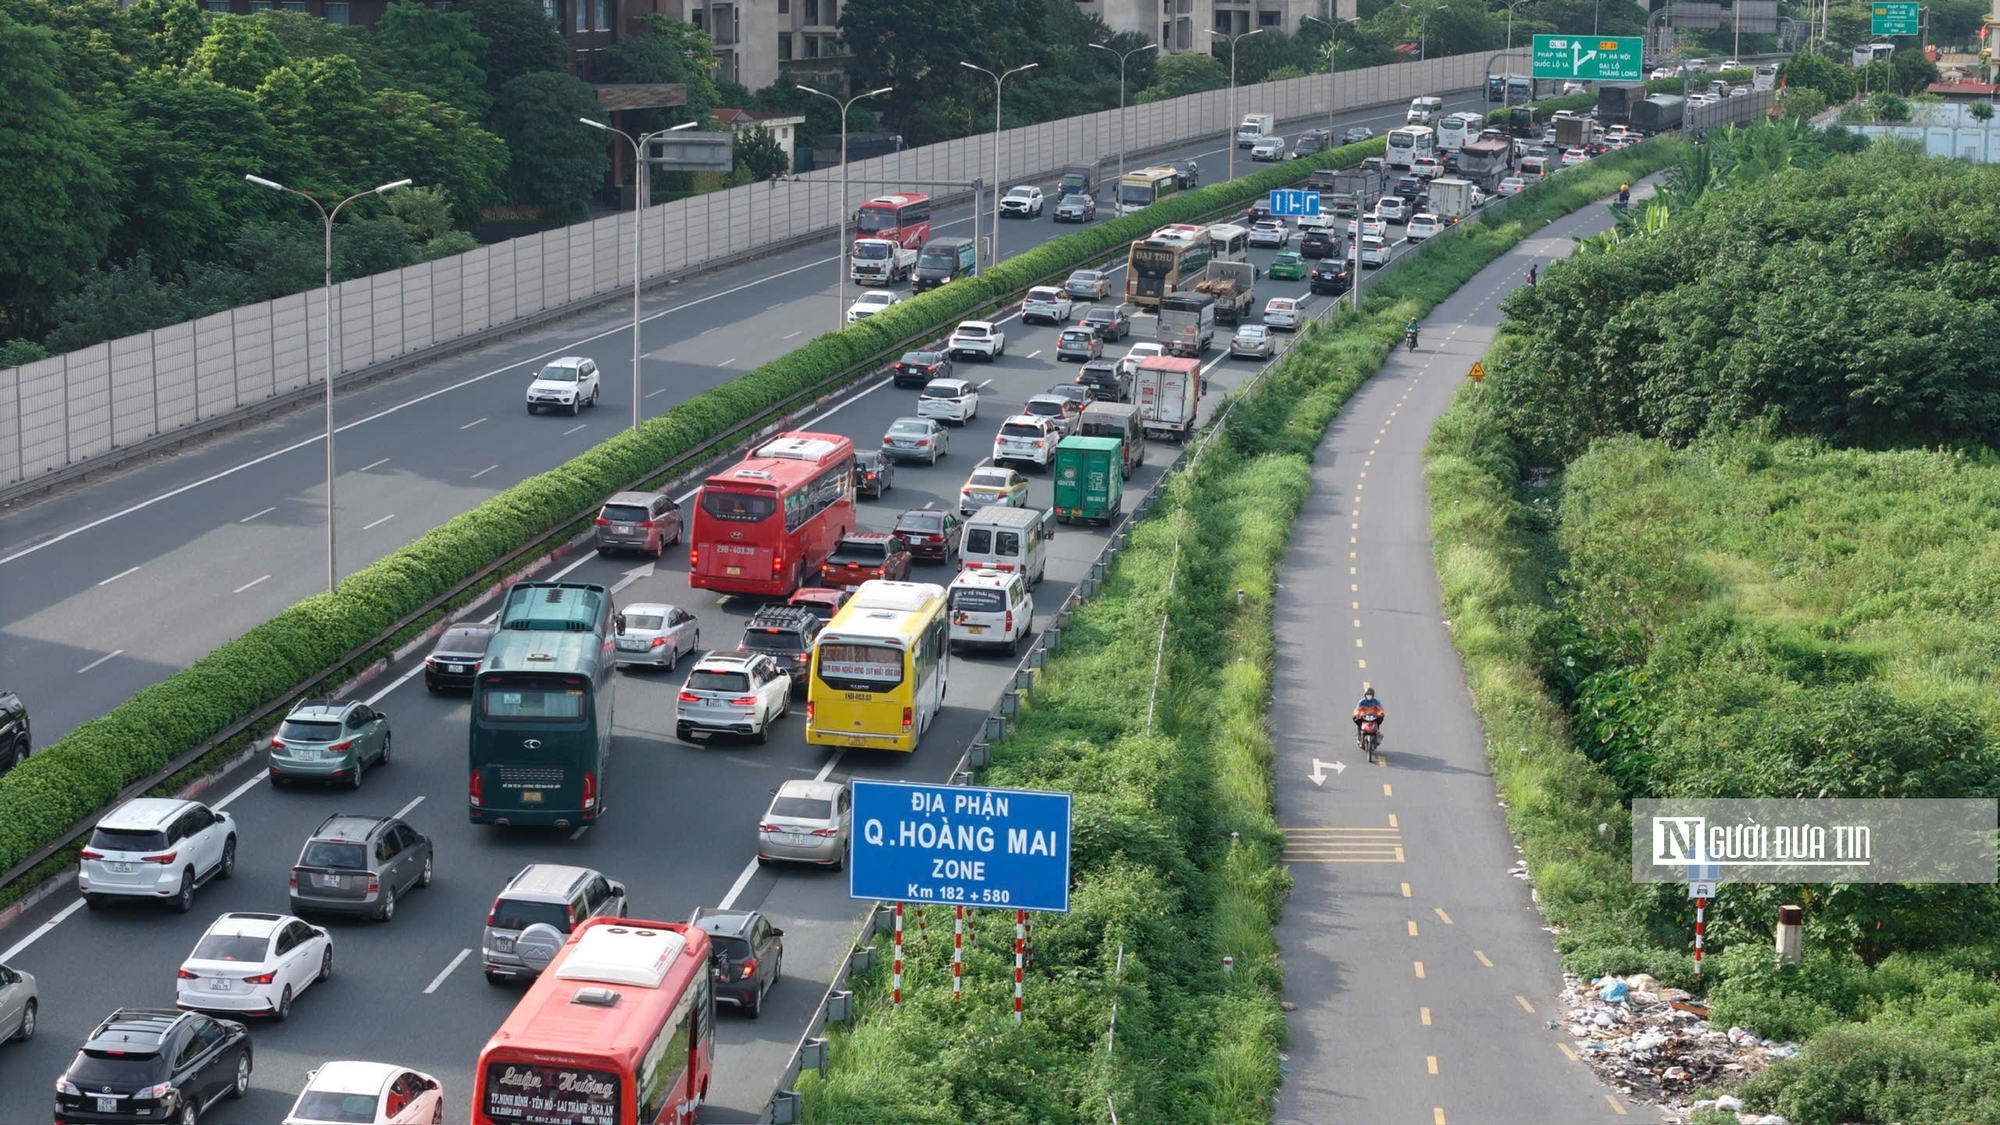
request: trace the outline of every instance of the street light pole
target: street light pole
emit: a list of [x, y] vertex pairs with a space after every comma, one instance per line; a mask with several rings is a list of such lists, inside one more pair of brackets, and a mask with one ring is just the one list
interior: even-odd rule
[[[1512, 0], [1504, 5], [1508, 12], [1506, 52], [1503, 57], [1511, 60], [1512, 40], [1512, 27], [1516, 9], [1527, 0]], [[1502, 76], [1503, 98], [1503, 109], [1511, 108], [1511, 75], [1503, 72]]]
[[1001, 94], [1005, 78], [1036, 68], [1039, 63], [1032, 63], [1006, 70], [998, 74], [961, 59], [960, 66], [980, 72], [994, 79], [996, 87], [994, 145], [994, 162], [995, 174], [993, 188], [994, 197], [991, 259], [996, 265], [1000, 260], [998, 238], [1002, 181], [1001, 170]]
[[[848, 272], [848, 255], [851, 248], [846, 236], [848, 217], [846, 209], [848, 179], [847, 126], [849, 109], [858, 101], [890, 92], [894, 87], [879, 88], [843, 101], [834, 95], [803, 84], [795, 84], [799, 90], [826, 98], [840, 107], [841, 119], [841, 180], [836, 255], [836, 332], [845, 325], [844, 287]], [[893, 281], [893, 268], [890, 275]]]
[[[1226, 40], [1230, 44], [1229, 119], [1237, 120], [1236, 77], [1237, 40], [1263, 33], [1266, 29], [1260, 28], [1230, 36], [1211, 29], [1205, 29], [1210, 36]], [[1230, 131], [1225, 134], [1229, 156], [1228, 167], [1228, 179], [1233, 180], [1236, 148], [1236, 138], [1233, 131], [1236, 126], [1226, 126]]]
[[326, 527], [326, 552], [327, 592], [333, 593], [337, 587], [335, 509], [335, 467], [333, 406], [335, 364], [333, 348], [334, 328], [332, 317], [332, 264], [331, 241], [333, 225], [340, 210], [353, 201], [367, 195], [383, 195], [409, 185], [414, 181], [407, 178], [385, 184], [350, 196], [335, 205], [330, 212], [313, 196], [265, 178], [246, 174], [245, 179], [253, 184], [299, 196], [312, 204], [322, 217], [324, 232], [324, 262], [323, 317], [326, 327], [325, 426], [327, 504]]
[[[1448, 6], [1441, 4], [1420, 14], [1420, 56], [1419, 61], [1427, 61], [1427, 21], [1431, 12], [1444, 10]], [[1397, 6], [1414, 12], [1416, 7], [1407, 3], [1398, 3]], [[1511, 27], [1510, 29], [1510, 48], [1511, 46]], [[1511, 7], [1510, 9], [1510, 24], [1511, 22]]]
[[1328, 147], [1333, 147], [1331, 134], [1335, 126], [1335, 104], [1336, 54], [1338, 26], [1342, 23], [1358, 22], [1360, 17], [1327, 19], [1320, 17], [1308, 15], [1301, 17], [1301, 22], [1311, 21], [1326, 24], [1331, 29], [1332, 37], [1329, 42], [1329, 136]]
[[1157, 44], [1148, 44], [1122, 53], [1109, 46], [1097, 43], [1088, 43], [1089, 47], [1105, 51], [1117, 57], [1119, 61], [1120, 83], [1119, 116], [1119, 174], [1121, 182], [1125, 169], [1126, 135], [1125, 116], [1126, 62], [1132, 55], [1146, 51], [1159, 49]]
[[631, 425], [635, 432], [641, 424], [641, 319], [640, 304], [643, 214], [649, 192], [645, 171], [644, 147], [653, 139], [666, 133], [693, 128], [699, 121], [687, 122], [635, 138], [630, 134], [590, 118], [578, 118], [583, 125], [616, 134], [632, 144], [635, 156], [634, 174], [635, 216], [633, 250], [634, 271], [633, 290]]

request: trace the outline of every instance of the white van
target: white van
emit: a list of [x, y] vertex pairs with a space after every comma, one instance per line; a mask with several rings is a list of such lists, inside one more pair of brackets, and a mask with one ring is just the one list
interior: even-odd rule
[[1213, 224], [1208, 229], [1210, 244], [1210, 261], [1240, 262], [1248, 260], [1248, 230], [1240, 225], [1230, 224]]
[[1052, 534], [1047, 527], [1048, 512], [1040, 509], [991, 505], [978, 510], [964, 525], [961, 542], [961, 568], [970, 571], [982, 570], [1021, 574], [1030, 590], [1043, 579], [1046, 570], [1047, 540]]
[[1444, 103], [1442, 97], [1417, 97], [1412, 100], [1405, 119], [1408, 124], [1431, 125], [1443, 113]]
[[1032, 630], [1033, 599], [1021, 574], [996, 571], [964, 570], [953, 580], [947, 590], [948, 639], [952, 649], [959, 650], [975, 646], [1001, 646], [1016, 654]]
[[1236, 132], [1236, 145], [1240, 148], [1249, 148], [1273, 134], [1275, 129], [1275, 120], [1272, 114], [1249, 114], [1243, 118]]

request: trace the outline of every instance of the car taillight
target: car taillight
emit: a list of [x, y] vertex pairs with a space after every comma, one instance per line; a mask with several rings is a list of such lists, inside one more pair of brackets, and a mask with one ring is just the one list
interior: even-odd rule
[[639, 529], [646, 530], [652, 530], [655, 526], [655, 522], [651, 520], [638, 521], [634, 526]]
[[667, 638], [663, 636], [659, 636], [652, 639], [650, 647], [654, 648], [661, 647], [666, 643]]
[[927, 538], [927, 542], [932, 543], [942, 543], [945, 538], [941, 535], [929, 535]]
[[760, 832], [774, 833], [782, 831], [779, 825], [767, 823], [762, 823], [757, 827]]
[[587, 770], [584, 774], [582, 788], [583, 798], [582, 807], [586, 810], [593, 810], [597, 803], [597, 779], [594, 771]]
[[179, 979], [200, 979], [198, 975], [183, 968], [179, 970], [177, 974]]
[[1038, 438], [1033, 441], [1034, 448], [1039, 449], [1043, 448], [1044, 444], [1044, 440]]
[[371, 873], [368, 880], [367, 893], [372, 894], [378, 893], [380, 889], [380, 883], [379, 876]]
[[289, 888], [295, 890], [298, 882], [298, 875], [296, 869], [289, 874], [288, 884]]
[[997, 563], [997, 569], [1008, 572], [1014, 571], [1014, 564], [1008, 563]]
[[747, 980], [752, 979], [757, 967], [757, 960], [753, 957], [749, 957], [744, 960], [741, 967], [741, 979]]
[[781, 575], [783, 563], [783, 557], [782, 553], [774, 553], [772, 561], [772, 566], [771, 575], [774, 580], [778, 579]]
[[691, 547], [689, 551], [688, 560], [690, 571], [696, 570], [698, 566], [698, 561], [699, 555], [698, 548]]
[[595, 521], [595, 526], [610, 526], [612, 521], [609, 520], [600, 516]]
[[907, 706], [903, 708], [902, 721], [902, 725], [905, 731], [911, 730], [913, 723], [913, 709]]
[[489, 914], [485, 924], [490, 927], [494, 925], [500, 903], [500, 899], [496, 897], [493, 904], [489, 910]]
[[103, 858], [103, 853], [87, 848], [80, 851], [80, 858], [86, 860], [97, 860]]
[[930, 444], [929, 439], [921, 439], [916, 442], [917, 447], [922, 448], [927, 446]]
[[178, 852], [160, 854], [142, 857], [141, 862], [169, 865], [175, 861]]
[[329, 752], [344, 752], [350, 749], [354, 746], [354, 742], [350, 739], [332, 745], [328, 748]]
[[474, 808], [481, 808], [482, 798], [482, 781], [480, 771], [476, 768], [470, 771], [469, 784], [469, 803]]
[[[270, 745], [272, 749], [283, 749], [286, 745], [281, 738], [273, 736]], [[431, 663], [428, 657], [426, 663]]]
[[837, 830], [829, 828], [813, 829], [810, 834], [817, 837], [831, 837], [837, 834]]
[[698, 702], [700, 697], [693, 693], [685, 690], [679, 692], [677, 697], [680, 702]]
[[170, 1096], [174, 1091], [174, 1087], [169, 1083], [162, 1083], [136, 1091], [134, 1099], [149, 1100], [161, 1100]]
[[266, 973], [261, 975], [253, 977], [245, 978], [247, 983], [258, 984], [268, 984], [273, 983], [274, 977], [274, 973]]
[[1012, 628], [1012, 614], [1011, 610], [1008, 610], [1005, 615], [1005, 622], [1004, 626], [1007, 631], [1011, 632]]
[[729, 701], [732, 706], [745, 707], [754, 706], [758, 700], [753, 696], [748, 697], [739, 697], [733, 698]]
[[[434, 656], [426, 656], [423, 662], [425, 666], [433, 669], [438, 666], [438, 662]], [[274, 738], [273, 741], [273, 748], [281, 748], [283, 744]]]

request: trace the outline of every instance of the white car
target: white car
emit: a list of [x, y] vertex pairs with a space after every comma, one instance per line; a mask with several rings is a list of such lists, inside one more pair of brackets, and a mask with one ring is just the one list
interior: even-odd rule
[[1360, 242], [1359, 259], [1363, 267], [1379, 267], [1388, 263], [1391, 256], [1390, 249], [1383, 238], [1375, 236], [1363, 236]]
[[1269, 328], [1298, 329], [1302, 318], [1302, 301], [1296, 298], [1286, 297], [1276, 297], [1267, 302], [1262, 317], [1263, 324]]
[[1586, 92], [1583, 82], [1573, 81], [1564, 81], [1559, 96], [1566, 97], [1577, 95]]
[[1517, 195], [1526, 190], [1528, 184], [1523, 178], [1516, 176], [1510, 176], [1501, 180], [1497, 186], [1497, 194], [1502, 197], [1509, 197]]
[[990, 645], [1006, 647], [1010, 653], [1018, 653], [1025, 638], [1031, 633], [1034, 604], [1023, 575], [1015, 571], [965, 570], [953, 579], [947, 591], [947, 611], [950, 619], [948, 642], [953, 649]]
[[720, 733], [749, 736], [764, 744], [769, 741], [771, 725], [789, 714], [792, 678], [769, 655], [711, 652], [697, 663], [677, 696], [676, 737], [686, 742], [698, 734], [705, 738]]
[[880, 451], [884, 456], [899, 460], [923, 460], [931, 466], [947, 452], [948, 434], [937, 421], [926, 417], [896, 419], [884, 434]]
[[1250, 156], [1253, 161], [1262, 162], [1275, 162], [1283, 159], [1286, 145], [1285, 138], [1278, 136], [1270, 136], [1257, 141], [1252, 147]]
[[1409, 204], [1400, 196], [1383, 196], [1377, 203], [1373, 216], [1385, 223], [1401, 223], [1408, 218]]
[[1156, 342], [1144, 342], [1133, 344], [1119, 361], [1121, 373], [1129, 377], [1135, 373], [1140, 362], [1145, 359], [1166, 354], [1164, 346]]
[[1004, 421], [994, 439], [991, 458], [992, 464], [999, 465], [1011, 462], [1030, 465], [1046, 470], [1052, 461], [1054, 450], [1061, 436], [1049, 419], [1034, 415], [1022, 414], [1009, 417]]
[[1470, 190], [1469, 202], [1471, 207], [1475, 209], [1482, 207], [1489, 202], [1491, 196], [1481, 187], [1475, 184]]
[[363, 1122], [372, 1125], [419, 1125], [443, 1120], [441, 1084], [433, 1076], [391, 1064], [359, 1061], [336, 1061], [323, 1064], [307, 1074], [307, 1084], [281, 1125], [346, 1125]]
[[986, 321], [967, 321], [961, 323], [947, 339], [946, 350], [953, 358], [976, 356], [992, 361], [1005, 353], [1005, 334], [994, 323]]
[[1428, 157], [1420, 157], [1413, 160], [1410, 169], [1410, 175], [1423, 179], [1434, 179], [1440, 177], [1444, 170], [1443, 162], [1440, 158]]
[[1285, 223], [1280, 219], [1262, 219], [1253, 223], [1247, 235], [1247, 245], [1259, 247], [1283, 248], [1289, 241], [1289, 232]]
[[1348, 237], [1350, 241], [1361, 237], [1370, 236], [1385, 237], [1387, 222], [1372, 213], [1365, 213], [1350, 221], [1348, 225]]
[[1039, 217], [1044, 210], [1044, 198], [1040, 189], [1034, 186], [1022, 185], [1010, 189], [1000, 202], [1000, 213], [1002, 217], [1018, 217], [1022, 218]]
[[138, 798], [128, 802], [100, 820], [80, 854], [79, 889], [93, 910], [114, 898], [137, 898], [166, 902], [174, 911], [184, 913], [191, 908], [196, 887], [212, 879], [227, 879], [235, 872], [238, 826], [229, 814], [196, 802], [170, 798]]
[[268, 1015], [279, 1022], [288, 1018], [294, 999], [312, 985], [331, 977], [333, 969], [333, 949], [329, 932], [290, 915], [269, 913], [223, 913], [208, 929], [178, 970], [176, 1004], [181, 1008], [212, 1013]]
[[1725, 72], [1740, 69], [1742, 68], [1742, 64], [1736, 59], [1727, 59], [1722, 62], [1718, 69]]
[[964, 425], [976, 416], [979, 402], [979, 393], [976, 385], [966, 380], [956, 379], [937, 379], [927, 383], [920, 393], [917, 410], [918, 418], [953, 422]]
[[596, 406], [600, 392], [599, 370], [594, 361], [586, 357], [570, 356], [551, 361], [538, 372], [526, 392], [527, 413], [538, 414], [543, 408], [564, 410], [571, 415], [576, 415], [583, 406]]
[[1440, 233], [1444, 229], [1443, 224], [1434, 214], [1420, 212], [1412, 217], [1406, 227], [1406, 238], [1411, 241], [1424, 241]]
[[1679, 72], [1674, 67], [1661, 67], [1653, 70], [1650, 75], [1650, 80], [1666, 80], [1680, 77]]
[[851, 324], [901, 302], [902, 298], [897, 294], [888, 290], [866, 290], [850, 306], [846, 314], [846, 321]]
[[1071, 296], [1063, 289], [1051, 286], [1038, 286], [1027, 290], [1019, 312], [1023, 325], [1043, 319], [1053, 326], [1068, 321], [1072, 312], [1073, 304]]
[[1588, 151], [1580, 147], [1574, 147], [1564, 151], [1561, 157], [1560, 164], [1565, 167], [1579, 165], [1587, 162], [1591, 159]]

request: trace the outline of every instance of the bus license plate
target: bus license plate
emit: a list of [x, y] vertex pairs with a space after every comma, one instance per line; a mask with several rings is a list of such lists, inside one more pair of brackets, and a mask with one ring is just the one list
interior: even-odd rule
[[542, 803], [544, 794], [540, 791], [524, 791], [521, 796], [524, 803]]
[[740, 576], [741, 572], [741, 567], [727, 567], [725, 573], [730, 576]]

